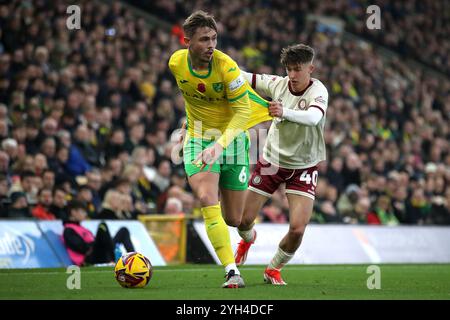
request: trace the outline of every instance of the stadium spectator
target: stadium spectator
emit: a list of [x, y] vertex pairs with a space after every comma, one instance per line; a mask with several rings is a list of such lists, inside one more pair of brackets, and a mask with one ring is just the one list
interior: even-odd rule
[[97, 212], [95, 207], [92, 201], [93, 198], [91, 189], [86, 185], [81, 185], [83, 186], [78, 187], [78, 192], [76, 196], [76, 200], [84, 204], [87, 214], [89, 219], [96, 219], [97, 217]]
[[132, 217], [125, 215], [129, 212], [126, 211], [125, 204], [122, 202], [123, 198], [121, 195], [121, 193], [113, 189], [108, 190], [106, 193], [102, 204], [102, 208], [97, 217], [99, 219], [110, 219], [114, 220], [123, 219], [128, 219]]
[[31, 205], [33, 205], [37, 203], [37, 195], [39, 190], [38, 185], [37, 185], [35, 180], [36, 177], [33, 171], [23, 171], [20, 177], [20, 183], [21, 189], [25, 194], [27, 199], [27, 203]]
[[42, 173], [42, 177], [43, 187], [48, 189], [53, 190], [53, 189], [55, 185], [55, 172], [49, 169], [47, 169]]
[[341, 223], [341, 217], [336, 207], [337, 195], [337, 189], [329, 184], [326, 178], [321, 178], [323, 179], [318, 180], [317, 188], [316, 199], [314, 203], [312, 221], [318, 223]]
[[342, 218], [344, 222], [354, 220], [354, 219], [358, 220], [358, 218], [356, 210], [356, 206], [360, 197], [360, 188], [355, 184], [351, 184], [346, 188], [344, 193], [342, 193], [337, 202], [337, 209]]
[[406, 205], [407, 206], [405, 223], [410, 224], [423, 224], [427, 218], [430, 212], [431, 208], [431, 204], [429, 200], [426, 196], [423, 187], [418, 187], [412, 191], [411, 197], [407, 200]]
[[123, 191], [123, 195], [124, 194], [132, 195], [133, 205], [138, 213], [146, 214], [148, 211], [147, 204], [153, 200], [148, 198], [149, 194], [142, 191], [147, 191], [146, 186], [149, 186], [148, 182], [142, 174], [141, 175], [142, 170], [138, 165], [130, 164], [125, 167], [121, 178], [116, 181], [120, 181], [123, 180], [129, 189], [120, 190], [120, 186], [116, 183], [116, 190]]
[[144, 138], [145, 134], [145, 127], [143, 123], [138, 122], [133, 124], [129, 130], [129, 136], [125, 142], [124, 147], [126, 151], [130, 154], [131, 154], [136, 147], [140, 146]]
[[399, 223], [393, 212], [391, 205], [390, 198], [385, 195], [381, 195], [376, 202], [375, 207], [373, 212], [368, 213], [367, 220], [368, 224], [383, 225], [387, 225], [394, 226]]
[[5, 152], [0, 150], [0, 173], [4, 174], [7, 178], [11, 175], [9, 163], [10, 159], [9, 160], [9, 155]]
[[177, 198], [172, 197], [167, 199], [166, 204], [164, 210], [164, 214], [183, 214], [183, 206], [181, 200], [180, 200]]
[[52, 189], [43, 188], [39, 190], [38, 195], [38, 202], [36, 206], [31, 210], [32, 216], [40, 220], [54, 220], [57, 218], [49, 211], [50, 207], [53, 201], [52, 196]]
[[343, 161], [341, 157], [336, 157], [334, 158], [333, 158], [328, 167], [328, 169], [325, 174], [330, 184], [336, 187], [339, 193], [343, 191], [345, 184], [345, 179], [342, 172], [343, 168]]
[[[97, 167], [100, 165], [100, 156], [94, 146], [91, 142], [92, 138], [92, 133], [90, 129], [86, 125], [80, 124], [76, 129], [74, 133], [74, 144], [77, 148], [81, 154], [82, 158], [86, 160], [90, 166]], [[86, 172], [81, 172], [79, 173], [83, 174]]]
[[110, 134], [109, 139], [107, 139], [105, 149], [105, 158], [109, 160], [109, 159], [118, 157], [121, 153], [125, 151], [124, 147], [123, 146], [125, 142], [125, 134], [123, 128], [119, 127], [114, 127], [116, 128], [113, 128]]
[[355, 207], [356, 217], [354, 218], [350, 218], [350, 220], [344, 220], [344, 222], [352, 224], [366, 224], [367, 222], [369, 212], [370, 214], [371, 207], [371, 203], [369, 198], [365, 196], [359, 198], [357, 203]]
[[442, 196], [436, 196], [431, 199], [431, 208], [429, 213], [425, 220], [427, 224], [444, 225], [450, 225], [450, 190], [446, 190], [448, 191]]
[[124, 227], [120, 228], [116, 235], [112, 238], [106, 223], [102, 221], [99, 225], [95, 236], [86, 228], [80, 224], [88, 217], [83, 203], [76, 201], [71, 201], [68, 206], [68, 219], [63, 221], [64, 230], [62, 238], [70, 258], [74, 264], [80, 266], [103, 263], [115, 263], [115, 258], [114, 251], [115, 245], [119, 243], [123, 244], [128, 253], [135, 250], [131, 241], [128, 229]]
[[162, 158], [157, 166], [157, 171], [154, 178], [151, 182], [152, 184], [156, 186], [157, 190], [157, 194], [158, 196], [168, 188], [170, 184], [171, 167], [171, 163], [169, 159], [165, 158]]
[[193, 195], [182, 188], [178, 186], [174, 185], [169, 187], [166, 193], [165, 193], [159, 197], [158, 208], [157, 212], [162, 212], [166, 204], [167, 199], [171, 198], [175, 198], [181, 200], [183, 209], [185, 213], [189, 214], [193, 213], [194, 205], [195, 200]]
[[67, 212], [66, 208], [67, 202], [66, 196], [67, 197], [66, 191], [60, 187], [55, 187], [53, 190], [53, 200], [49, 210], [57, 219], [63, 220], [67, 219]]
[[1, 147], [4, 152], [8, 155], [11, 162], [12, 163], [14, 163], [17, 159], [18, 154], [19, 150], [19, 146], [16, 140], [11, 138], [6, 138], [8, 139], [3, 140], [1, 144]]
[[48, 169], [47, 159], [46, 156], [40, 153], [37, 153], [34, 157], [33, 161], [34, 167], [32, 171], [33, 171], [35, 175], [41, 176], [42, 175], [44, 171]]
[[6, 176], [0, 173], [0, 217], [4, 218], [7, 217], [7, 208], [9, 200], [8, 195], [9, 185], [8, 180]]
[[16, 191], [11, 193], [10, 198], [10, 207], [9, 207], [7, 216], [8, 218], [19, 219], [24, 219], [31, 218], [32, 216], [28, 206], [27, 198], [25, 193], [18, 191]]
[[87, 179], [87, 187], [89, 187], [91, 191], [92, 195], [92, 202], [95, 207], [97, 213], [98, 212], [99, 212], [101, 208], [101, 201], [102, 201], [101, 197], [99, 193], [102, 186], [102, 177], [99, 171], [97, 170], [92, 170], [92, 171], [86, 173]]

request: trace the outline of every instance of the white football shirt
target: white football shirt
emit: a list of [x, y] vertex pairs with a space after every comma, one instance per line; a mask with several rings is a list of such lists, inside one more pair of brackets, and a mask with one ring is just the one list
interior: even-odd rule
[[290, 87], [289, 78], [263, 74], [253, 74], [241, 71], [243, 74], [257, 92], [263, 95], [270, 97], [274, 101], [282, 102], [283, 107], [293, 110], [306, 110], [313, 107], [321, 110], [323, 116], [316, 126], [310, 126], [301, 124], [278, 118], [273, 119], [263, 151], [263, 155], [264, 159], [277, 166], [289, 169], [301, 169], [311, 167], [316, 165], [320, 162], [326, 160], [326, 150], [324, 138], [324, 129], [326, 118], [326, 112], [328, 104], [328, 92], [325, 86], [318, 79], [312, 78], [308, 87], [301, 93], [293, 93]]

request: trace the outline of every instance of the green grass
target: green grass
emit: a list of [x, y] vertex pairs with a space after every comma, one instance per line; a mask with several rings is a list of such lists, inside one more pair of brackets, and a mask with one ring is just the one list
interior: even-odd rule
[[155, 267], [153, 277], [145, 289], [125, 289], [120, 287], [113, 277], [113, 267], [90, 267], [81, 269], [81, 290], [67, 290], [66, 283], [68, 276], [65, 269], [22, 269], [0, 270], [0, 299], [108, 299], [187, 300], [192, 299], [241, 300], [338, 299], [450, 299], [450, 264], [425, 264], [423, 265], [380, 265], [381, 273], [381, 289], [368, 290], [367, 285], [367, 265], [328, 265], [324, 266], [298, 265], [287, 266], [283, 270], [283, 276], [289, 286], [280, 287], [264, 284], [262, 280], [263, 266], [245, 266], [241, 268], [247, 287], [243, 289], [224, 289], [220, 287], [224, 279], [222, 268], [216, 265], [191, 265], [160, 267]]

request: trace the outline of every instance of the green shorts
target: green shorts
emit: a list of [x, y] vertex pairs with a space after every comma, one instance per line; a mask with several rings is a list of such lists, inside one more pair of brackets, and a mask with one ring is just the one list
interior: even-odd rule
[[[222, 188], [232, 190], [246, 190], [248, 185], [249, 173], [249, 154], [250, 141], [247, 132], [244, 132], [237, 136], [234, 140], [227, 148], [225, 148], [221, 156], [212, 166], [211, 171], [220, 174], [219, 185]], [[183, 149], [183, 156], [185, 171], [189, 177], [199, 172], [204, 172], [208, 171], [209, 166], [207, 166], [202, 170], [197, 166], [192, 163], [196, 158], [199, 153], [215, 142], [213, 141], [189, 137], [185, 143]]]

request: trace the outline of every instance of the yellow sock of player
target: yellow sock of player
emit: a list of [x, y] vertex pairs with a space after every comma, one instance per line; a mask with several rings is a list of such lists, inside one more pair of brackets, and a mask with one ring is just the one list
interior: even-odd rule
[[209, 239], [214, 248], [217, 255], [223, 266], [225, 267], [231, 264], [234, 264], [234, 255], [231, 247], [230, 238], [228, 227], [225, 222], [222, 216], [221, 209], [219, 204], [211, 206], [201, 208], [201, 211], [204, 218], [206, 231]]

